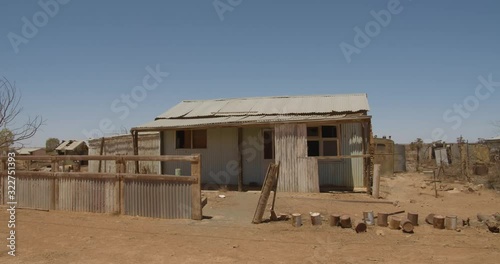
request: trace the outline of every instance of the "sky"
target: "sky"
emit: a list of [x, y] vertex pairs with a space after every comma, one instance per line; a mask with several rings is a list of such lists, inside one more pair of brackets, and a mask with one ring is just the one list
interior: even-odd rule
[[469, 1], [379, 0], [348, 1], [312, 0], [243, 0], [99, 1], [57, 0], [21, 1], [0, 1], [0, 75], [16, 85], [22, 96], [23, 113], [12, 126], [20, 125], [27, 117], [41, 115], [46, 123], [33, 138], [24, 142], [27, 146], [45, 146], [46, 138], [77, 139], [127, 132], [133, 127], [149, 122], [182, 100], [287, 95], [367, 93], [373, 118], [374, 135], [391, 136], [398, 143], [408, 143], [420, 137], [426, 141], [443, 140], [454, 143], [460, 135], [471, 141], [500, 135], [500, 128], [492, 125], [500, 116], [500, 1], [492, 0]]

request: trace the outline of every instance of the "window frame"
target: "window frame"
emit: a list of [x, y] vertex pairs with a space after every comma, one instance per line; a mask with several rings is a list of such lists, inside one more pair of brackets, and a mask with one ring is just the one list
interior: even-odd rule
[[[325, 125], [309, 126], [308, 125], [306, 129], [310, 128], [314, 128], [313, 127], [318, 129], [318, 136], [307, 136], [307, 142], [312, 141], [318, 141], [319, 143], [319, 155], [317, 156], [309, 156], [309, 152], [307, 157], [337, 157], [341, 156], [340, 147], [341, 141], [341, 137], [340, 124], [336, 124], [338, 125]], [[337, 155], [333, 156], [325, 156], [324, 153], [324, 142], [333, 142], [331, 141], [336, 141], [337, 147]], [[336, 131], [336, 137], [323, 137], [323, 127], [327, 127], [330, 126], [335, 127]]]
[[[174, 137], [174, 141], [176, 151], [177, 150], [199, 149], [208, 149], [208, 133], [207, 129], [177, 129], [179, 130], [175, 130]], [[194, 131], [204, 131], [205, 133], [205, 147], [199, 148], [201, 147], [194, 147]], [[177, 133], [180, 131], [183, 131], [184, 133], [184, 137], [186, 137], [186, 134], [189, 134], [190, 138], [189, 139], [189, 143], [190, 143], [189, 147], [183, 147], [185, 148], [178, 147], [177, 141], [178, 137]], [[186, 133], [186, 131], [189, 131], [189, 133]]]
[[[262, 129], [262, 140], [263, 148], [262, 150], [263, 160], [274, 160], [275, 158], [275, 149], [274, 134], [274, 130], [272, 129]], [[271, 146], [272, 156], [270, 159], [265, 157], [266, 150], [265, 152], [266, 141], [265, 143], [265, 138], [264, 134], [267, 132], [270, 132], [271, 134]]]

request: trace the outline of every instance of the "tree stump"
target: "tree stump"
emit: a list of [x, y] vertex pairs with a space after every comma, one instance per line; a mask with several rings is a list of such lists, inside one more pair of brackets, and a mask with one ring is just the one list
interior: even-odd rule
[[407, 217], [409, 221], [414, 225], [412, 226], [418, 226], [418, 213], [416, 212], [408, 212]]
[[400, 229], [401, 219], [400, 217], [392, 216], [390, 221], [389, 223], [389, 227], [390, 229], [394, 229], [396, 230]]
[[357, 233], [366, 232], [367, 228], [367, 227], [366, 223], [365, 223], [361, 221], [354, 221], [353, 227], [356, 232]]
[[350, 228], [352, 227], [351, 218], [347, 215], [342, 215], [340, 218], [340, 226], [343, 228]]
[[453, 216], [453, 215], [451, 216], [446, 216], [445, 221], [445, 228], [449, 230], [456, 230], [457, 226], [457, 222], [458, 220], [457, 216]]
[[378, 226], [387, 227], [388, 225], [388, 213], [384, 212], [379, 212], [377, 218], [377, 224]]
[[435, 214], [432, 213], [430, 214], [426, 217], [425, 222], [431, 225], [434, 225], [434, 219], [433, 221]]
[[292, 226], [297, 227], [303, 226], [302, 225], [302, 219], [301, 214], [295, 213], [293, 214], [292, 215]]
[[340, 222], [340, 215], [336, 214], [331, 214], [329, 218], [329, 222], [330, 226], [334, 227], [335, 226], [339, 226]]
[[401, 222], [401, 229], [406, 233], [413, 233], [414, 228], [414, 224], [408, 219], [403, 219]]
[[317, 226], [322, 224], [322, 221], [320, 213], [311, 213], [310, 216], [311, 218], [311, 222], [313, 226]]
[[445, 220], [444, 216], [440, 215], [434, 215], [433, 222], [433, 227], [437, 229], [444, 229], [445, 227], [445, 225], [444, 220]]

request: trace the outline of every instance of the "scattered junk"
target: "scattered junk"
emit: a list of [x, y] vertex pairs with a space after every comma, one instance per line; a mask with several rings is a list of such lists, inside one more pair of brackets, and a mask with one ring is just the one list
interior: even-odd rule
[[389, 214], [385, 212], [379, 212], [377, 218], [377, 225], [383, 227], [387, 227], [388, 225], [388, 216]]
[[365, 223], [365, 224], [369, 225], [373, 225], [375, 224], [374, 221], [374, 216], [373, 211], [366, 211], [364, 212], [363, 213], [363, 219]]
[[362, 222], [354, 221], [353, 227], [356, 232], [356, 233], [360, 233], [368, 231], [367, 230], [367, 226], [365, 222], [361, 221]]
[[302, 218], [301, 214], [297, 213], [293, 213], [295, 214], [292, 214], [292, 226], [297, 227], [301, 227], [302, 225]]
[[434, 215], [433, 220], [433, 227], [436, 229], [445, 229], [445, 217], [441, 215]]
[[401, 220], [400, 226], [403, 231], [403, 232], [408, 233], [413, 233], [414, 228], [414, 224], [408, 219], [406, 218]]
[[219, 198], [226, 198], [226, 196], [224, 195], [218, 195]]
[[342, 215], [340, 218], [340, 227], [345, 228], [351, 228], [352, 226], [352, 224], [351, 219], [349, 215]]
[[331, 215], [330, 215], [329, 219], [329, 223], [331, 227], [335, 227], [340, 225], [340, 215], [338, 214], [333, 214]]
[[320, 213], [312, 212], [310, 213], [311, 221], [311, 222], [313, 226], [317, 226], [322, 225], [322, 220], [321, 215]]
[[457, 228], [457, 216], [451, 215], [450, 216], [446, 216], [445, 221], [445, 228], [448, 230], [456, 230]]
[[389, 228], [392, 229], [396, 230], [400, 229], [401, 222], [401, 218], [396, 216], [392, 216], [390, 221], [389, 224]]
[[487, 226], [489, 231], [493, 233], [499, 233], [500, 221], [500, 213], [496, 213], [492, 215], [478, 214], [477, 215], [478, 220], [483, 223]]
[[408, 212], [407, 216], [408, 220], [415, 226], [416, 226], [420, 225], [418, 223], [418, 213], [416, 212]]

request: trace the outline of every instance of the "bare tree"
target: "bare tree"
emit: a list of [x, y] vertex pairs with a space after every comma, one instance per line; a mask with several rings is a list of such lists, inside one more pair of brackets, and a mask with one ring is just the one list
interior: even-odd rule
[[44, 123], [44, 121], [41, 116], [30, 117], [25, 121], [20, 124], [17, 122], [23, 109], [20, 105], [21, 96], [18, 91], [17, 88], [4, 77], [0, 79], [0, 128], [8, 129], [12, 133], [12, 137], [7, 140], [2, 140], [0, 137], [0, 149], [8, 147], [13, 144], [17, 143], [22, 145], [21, 142], [34, 136], [36, 133]]

